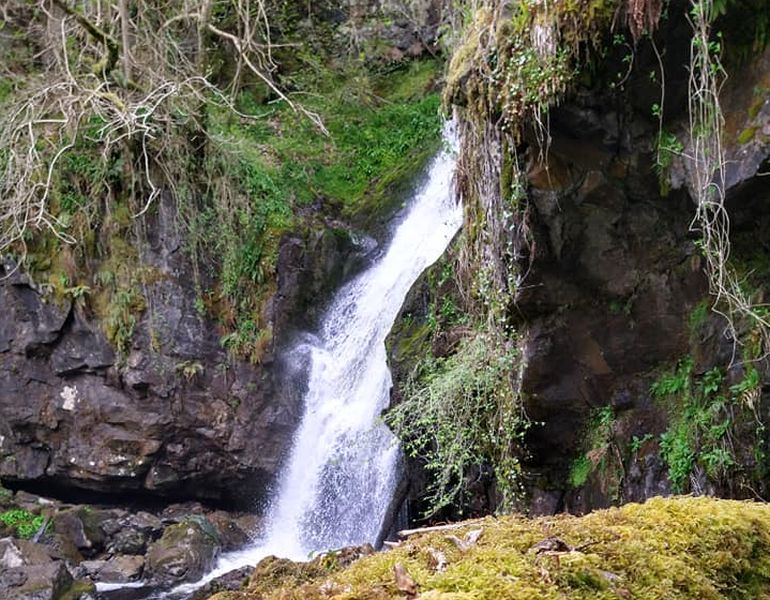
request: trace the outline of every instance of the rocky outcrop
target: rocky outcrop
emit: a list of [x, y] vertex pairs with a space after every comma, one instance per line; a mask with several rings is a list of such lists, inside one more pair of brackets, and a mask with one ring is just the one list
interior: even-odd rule
[[104, 324], [94, 313], [88, 298], [58, 297], [6, 259], [0, 268], [0, 384], [0, 479], [12, 485], [44, 485], [64, 491], [78, 489], [116, 495], [129, 492], [176, 498], [195, 498], [255, 506], [281, 463], [300, 414], [301, 380], [283, 385], [284, 365], [273, 360], [273, 349], [288, 341], [294, 328], [312, 323], [313, 313], [335, 284], [355, 267], [358, 247], [344, 230], [285, 237], [279, 254], [277, 291], [266, 308], [274, 339], [260, 366], [234, 359], [221, 347], [219, 325], [197, 310], [192, 264], [176, 227], [173, 205], [167, 201], [147, 223], [147, 243], [140, 248], [142, 267], [156, 274], [142, 290], [146, 310], [140, 314], [127, 351], [121, 356], [105, 337]]
[[[135, 584], [121, 591], [123, 597], [145, 597], [150, 590], [167, 590], [181, 583], [195, 581], [210, 570], [221, 552], [242, 549], [259, 531], [259, 519], [253, 514], [208, 509], [196, 502], [169, 505], [158, 511], [116, 509], [87, 505], [72, 505], [22, 492], [10, 496], [7, 506], [10, 510], [0, 515], [0, 522], [13, 523], [3, 532], [8, 535], [0, 540], [0, 597], [23, 598], [34, 589], [49, 594], [40, 598], [65, 598], [75, 600], [98, 584]], [[212, 581], [207, 589], [211, 592], [238, 588], [240, 582], [250, 573], [243, 571]], [[5, 518], [15, 513], [15, 521]]]
[[[526, 437], [527, 509], [538, 515], [566, 510], [579, 513], [621, 502], [637, 501], [674, 491], [661, 445], [662, 434], [673, 431], [682, 418], [684, 398], [670, 399], [669, 405], [652, 394], [651, 385], [681, 361], [688, 361], [693, 390], [709, 370], [718, 370], [724, 397], [755, 367], [765, 383], [770, 375], [766, 359], [741, 365], [741, 344], [735, 345], [724, 318], [712, 312], [704, 260], [694, 227], [693, 165], [688, 160], [687, 72], [689, 27], [678, 4], [659, 35], [666, 41], [664, 88], [649, 77], [659, 66], [653, 49], [640, 43], [634, 52], [634, 68], [619, 87], [617, 73], [625, 73], [623, 52], [613, 49], [559, 106], [549, 109], [548, 146], [523, 125], [515, 156], [502, 157], [503, 167], [519, 159], [526, 184], [526, 198], [519, 199], [519, 228], [483, 232], [517, 249], [519, 281], [510, 313], [521, 349], [520, 396], [531, 424]], [[770, 192], [765, 175], [770, 154], [769, 50], [746, 63], [730, 64], [721, 97], [725, 120], [725, 186], [734, 264], [755, 284], [754, 301], [766, 299]], [[453, 290], [436, 285], [429, 274], [414, 286], [390, 340], [390, 358], [396, 383], [395, 400], [415, 362], [425, 355], [443, 356], [459, 332], [442, 326], [435, 307]], [[747, 407], [745, 397], [732, 412], [730, 474], [708, 477], [701, 466], [692, 469], [686, 489], [741, 498], [767, 488], [769, 482], [762, 461], [769, 443], [762, 429], [758, 436], [738, 413]], [[468, 475], [474, 486], [467, 510], [493, 510], [497, 498], [493, 480]], [[418, 460], [411, 460], [409, 504], [418, 507], [425, 476]], [[662, 129], [682, 146], [666, 164], [658, 164], [656, 151]], [[757, 385], [749, 402], [758, 422], [766, 418], [770, 404], [766, 386]], [[666, 112], [661, 122], [652, 111], [664, 93]], [[502, 183], [484, 181], [488, 193], [499, 195]], [[697, 425], [690, 424], [686, 444], [695, 444]], [[470, 227], [483, 228], [491, 225], [472, 221]], [[523, 249], [521, 231], [527, 231], [527, 246]]]
[[11, 538], [0, 539], [0, 594], [9, 600], [62, 600], [68, 597], [75, 600], [88, 591], [93, 591], [93, 584], [74, 581], [64, 562], [53, 558], [46, 546], [22, 540], [15, 540]]
[[[679, 413], [654, 398], [650, 386], [663, 372], [687, 357], [694, 361], [693, 373], [696, 377], [717, 366], [732, 385], [742, 380], [744, 372], [723, 318], [704, 309], [703, 324], [694, 323], [697, 306], [710, 307], [703, 257], [697, 245], [699, 234], [690, 227], [695, 209], [688, 169], [692, 167], [678, 157], [670, 171], [655, 170], [655, 147], [658, 123], [644, 114], [646, 92], [635, 97], [582, 94], [553, 113], [551, 123], [552, 142], [545, 167], [533, 164], [528, 173], [533, 239], [527, 279], [517, 295], [517, 309], [525, 334], [522, 391], [528, 416], [543, 425], [532, 428], [528, 437], [535, 512], [567, 509], [578, 513], [620, 502], [637, 501], [672, 491], [658, 441]], [[736, 264], [747, 259], [743, 236], [760, 236], [766, 226], [768, 189], [758, 174], [770, 153], [765, 132], [768, 99], [757, 91], [770, 74], [768, 52], [731, 76], [722, 92], [728, 120], [725, 136], [727, 163], [725, 188]], [[577, 485], [569, 479], [577, 457], [594, 450], [617, 454], [614, 458], [593, 457], [603, 469]], [[585, 447], [598, 411], [604, 407], [612, 417], [605, 449]], [[764, 443], [748, 433], [735, 441], [735, 457], [750, 471], [754, 460], [745, 456]], [[739, 498], [748, 492], [735, 482], [706, 483], [702, 471], [696, 488]], [[630, 95], [646, 87], [640, 77], [629, 82]], [[754, 262], [767, 251], [756, 245], [748, 252]], [[762, 396], [757, 403], [757, 414], [767, 413], [768, 399]], [[756, 139], [740, 139], [739, 131], [755, 129]], [[754, 363], [763, 373], [767, 364]]]
[[352, 43], [363, 48], [368, 59], [397, 61], [407, 57], [414, 58], [426, 53], [435, 54], [437, 50], [437, 42], [438, 30], [449, 4], [444, 0], [345, 0], [349, 19], [341, 30], [342, 35], [348, 37]]

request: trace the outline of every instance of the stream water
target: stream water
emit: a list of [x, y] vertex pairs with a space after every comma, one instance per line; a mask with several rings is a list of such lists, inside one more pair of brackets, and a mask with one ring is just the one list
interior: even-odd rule
[[441, 256], [462, 223], [462, 209], [452, 200], [451, 181], [455, 164], [453, 134], [448, 125], [445, 131], [446, 148], [434, 158], [420, 188], [415, 191], [384, 252], [367, 269], [339, 290], [322, 319], [321, 331], [307, 336], [289, 353], [305, 359], [309, 369], [302, 421], [295, 435], [291, 455], [280, 478], [278, 489], [268, 510], [265, 531], [251, 547], [221, 557], [215, 569], [201, 581], [176, 588], [167, 597], [182, 598], [210, 580], [245, 565], [253, 565], [268, 554], [305, 561], [312, 553], [341, 547], [376, 542], [396, 486], [400, 449], [393, 435], [378, 417], [388, 404], [391, 381], [384, 342], [411, 286], [425, 269]]

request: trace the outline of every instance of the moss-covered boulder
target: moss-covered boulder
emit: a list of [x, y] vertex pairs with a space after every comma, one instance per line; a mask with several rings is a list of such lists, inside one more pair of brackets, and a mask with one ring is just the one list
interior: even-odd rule
[[[398, 548], [359, 559], [345, 569], [324, 573], [322, 569], [284, 566], [286, 580], [271, 579], [268, 587], [258, 569], [247, 591], [222, 593], [213, 597], [217, 600], [296, 599], [362, 599], [418, 597], [424, 599], [641, 599], [750, 599], [770, 597], [770, 506], [764, 503], [731, 501], [700, 497], [680, 497], [667, 499], [655, 498], [644, 504], [631, 504], [578, 517], [565, 515], [536, 519], [513, 516], [468, 521], [455, 529], [435, 531], [409, 537]], [[295, 576], [302, 569], [304, 577]]]
[[199, 579], [203, 574], [212, 568], [220, 548], [220, 543], [213, 527], [205, 518], [193, 519], [167, 527], [161, 538], [150, 546], [147, 556], [146, 568], [150, 579], [161, 584], [172, 584]]

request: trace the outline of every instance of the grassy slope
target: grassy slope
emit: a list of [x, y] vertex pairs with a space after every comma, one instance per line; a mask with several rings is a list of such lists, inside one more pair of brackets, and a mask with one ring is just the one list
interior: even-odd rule
[[[373, 216], [389, 210], [398, 197], [390, 192], [392, 186], [420, 168], [439, 145], [441, 120], [435, 84], [442, 68], [438, 60], [411, 61], [385, 72], [375, 72], [353, 61], [332, 67], [318, 64], [297, 71], [295, 100], [321, 117], [330, 135], [323, 135], [309, 119], [280, 102], [265, 104], [263, 98], [244, 91], [238, 100], [241, 112], [262, 118], [244, 119], [211, 104], [208, 117], [212, 140], [202, 164], [190, 166], [182, 156], [175, 168], [183, 172], [200, 169], [199, 177], [178, 185], [177, 208], [189, 230], [185, 236], [187, 248], [216, 257], [216, 287], [200, 290], [200, 311], [208, 311], [222, 323], [223, 345], [237, 355], [259, 363], [270, 334], [262, 314], [264, 302], [274, 290], [278, 249], [283, 233], [317, 226], [316, 219], [340, 217], [363, 226]], [[111, 157], [106, 162], [93, 134], [62, 156], [51, 195], [53, 211], [79, 243], [67, 249], [46, 230], [29, 236], [27, 266], [39, 281], [48, 281], [59, 298], [79, 289], [93, 297], [109, 338], [121, 352], [129, 347], [135, 324], [146, 305], [140, 291], [147, 278], [135, 272], [136, 253], [119, 251], [133, 235], [134, 225], [130, 215], [138, 211], [125, 197], [121, 163]], [[110, 199], [109, 216], [88, 207], [102, 207], [105, 196]], [[99, 273], [91, 273], [94, 255], [102, 255]], [[320, 211], [306, 209], [316, 200], [323, 200]], [[71, 269], [61, 257], [75, 255]], [[8, 95], [0, 84], [0, 100]]]
[[[338, 569], [333, 557], [325, 556], [304, 565], [287, 568], [283, 561], [274, 561], [280, 572], [270, 576], [263, 562], [246, 591], [214, 595], [215, 600], [321, 599], [363, 599], [415, 597], [398, 590], [393, 571], [398, 562], [417, 583], [419, 599], [618, 599], [747, 599], [770, 598], [770, 508], [767, 504], [687, 497], [668, 499], [655, 498], [642, 505], [631, 504], [578, 517], [564, 515], [535, 519], [513, 516], [472, 521], [459, 530], [412, 536], [399, 548], [359, 559], [346, 568]], [[557, 537], [581, 551], [556, 553], [536, 552], [532, 547], [549, 537]], [[483, 532], [478, 542], [463, 554], [447, 536], [451, 533], [462, 539], [466, 532], [481, 528]], [[436, 571], [431, 549], [444, 553], [449, 566], [442, 572]]]
[[222, 259], [219, 294], [232, 306], [231, 316], [224, 318], [229, 333], [223, 339], [227, 348], [258, 363], [262, 343], [267, 339], [260, 316], [262, 302], [271, 292], [281, 234], [308, 225], [306, 206], [321, 199], [325, 216], [339, 216], [360, 226], [388, 210], [400, 199], [391, 188], [420, 168], [440, 143], [439, 99], [433, 88], [442, 66], [435, 60], [414, 61], [388, 73], [372, 74], [359, 66], [343, 71], [320, 68], [304, 74], [299, 88], [313, 91], [297, 96], [305, 108], [318, 114], [330, 134], [324, 136], [310, 119], [282, 104], [265, 106], [242, 94], [240, 110], [263, 118], [246, 121], [231, 114], [214, 116], [214, 130], [224, 153], [213, 159], [224, 161], [220, 171], [236, 175], [236, 195], [247, 199], [221, 227], [216, 220], [199, 225], [198, 231], [208, 231], [201, 245], [217, 248]]

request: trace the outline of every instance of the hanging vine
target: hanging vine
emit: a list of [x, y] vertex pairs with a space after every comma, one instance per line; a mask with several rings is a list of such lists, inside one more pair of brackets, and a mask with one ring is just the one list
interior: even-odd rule
[[689, 147], [684, 151], [691, 175], [692, 191], [697, 207], [691, 228], [701, 233], [700, 248], [705, 260], [705, 271], [708, 279], [710, 292], [714, 298], [713, 309], [727, 320], [729, 336], [738, 344], [740, 337], [738, 329], [746, 324], [760, 338], [763, 357], [770, 351], [770, 321], [763, 305], [755, 304], [741, 284], [741, 280], [730, 263], [730, 220], [725, 205], [726, 158], [723, 142], [724, 118], [720, 103], [720, 92], [727, 75], [721, 63], [721, 38], [713, 32], [713, 21], [725, 11], [726, 0], [692, 0], [688, 19], [693, 31], [689, 80], [688, 85]]

